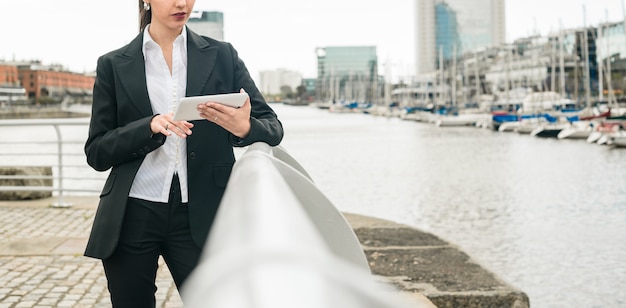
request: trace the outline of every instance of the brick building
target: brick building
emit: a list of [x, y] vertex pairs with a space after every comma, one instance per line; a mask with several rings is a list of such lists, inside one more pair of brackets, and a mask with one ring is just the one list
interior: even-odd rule
[[36, 63], [32, 63], [25, 65], [18, 65], [19, 78], [29, 98], [39, 99], [45, 97], [56, 99], [61, 98], [68, 94], [74, 96], [89, 96], [91, 95], [95, 79], [93, 76], [66, 71], [61, 66], [43, 66]]
[[0, 92], [13, 91], [20, 92], [33, 101], [50, 100], [58, 101], [69, 95], [73, 97], [82, 98], [91, 97], [95, 76], [76, 73], [65, 70], [61, 65], [43, 65], [37, 61], [30, 61], [28, 62], [0, 62]]
[[20, 83], [17, 66], [2, 64], [0, 62], [0, 86], [20, 86]]
[[0, 63], [0, 102], [24, 100], [26, 91], [22, 86], [19, 78], [19, 74], [18, 69], [16, 66]]

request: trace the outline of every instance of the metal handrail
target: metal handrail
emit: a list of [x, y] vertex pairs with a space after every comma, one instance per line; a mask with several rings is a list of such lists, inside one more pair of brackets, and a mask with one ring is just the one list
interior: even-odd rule
[[[56, 135], [56, 140], [33, 141], [27, 140], [22, 140], [8, 141], [4, 140], [0, 142], [3, 146], [0, 150], [0, 156], [6, 161], [13, 161], [10, 157], [33, 157], [37, 159], [43, 157], [50, 157], [57, 161], [56, 163], [44, 165], [47, 167], [53, 167], [53, 176], [40, 175], [1, 175], [0, 179], [25, 179], [23, 180], [36, 179], [53, 180], [52, 186], [0, 186], [0, 191], [39, 191], [57, 193], [56, 200], [51, 206], [58, 207], [67, 207], [72, 205], [65, 202], [64, 197], [68, 192], [85, 193], [99, 193], [101, 188], [96, 188], [90, 189], [86, 188], [66, 187], [66, 180], [95, 181], [105, 181], [105, 176], [100, 177], [92, 176], [73, 176], [65, 174], [68, 168], [75, 168], [89, 170], [85, 173], [98, 173], [85, 163], [83, 164], [68, 162], [63, 158], [71, 157], [84, 156], [82, 149], [71, 151], [64, 151], [64, 146], [73, 145], [81, 145], [85, 143], [74, 140], [65, 140], [61, 130], [62, 126], [79, 126], [88, 127], [90, 118], [83, 118], [61, 118], [39, 119], [16, 119], [0, 120], [0, 129], [7, 127], [18, 127], [22, 126], [39, 127], [53, 127]], [[16, 145], [29, 145], [27, 144], [46, 145], [56, 144], [56, 151], [44, 151], [30, 152], [20, 151], [14, 152], [12, 151], [2, 152], [2, 148], [9, 149]], [[24, 164], [18, 164], [10, 167], [19, 167]], [[32, 163], [27, 166], [33, 166]]]
[[181, 295], [186, 307], [252, 307], [259, 308], [310, 307], [385, 308], [410, 306], [383, 289], [373, 279], [362, 248], [352, 229], [343, 216], [313, 183], [302, 167], [280, 147], [273, 148], [263, 143], [255, 143], [248, 148], [235, 164], [218, 212], [199, 263], [181, 290]]

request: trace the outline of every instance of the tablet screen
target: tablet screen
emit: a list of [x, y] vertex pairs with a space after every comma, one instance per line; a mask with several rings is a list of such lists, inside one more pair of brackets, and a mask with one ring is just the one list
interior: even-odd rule
[[222, 94], [198, 96], [185, 97], [180, 100], [174, 113], [173, 121], [179, 121], [183, 120], [190, 121], [204, 119], [199, 114], [196, 106], [210, 101], [219, 103], [231, 107], [238, 108], [242, 106], [248, 97], [248, 93], [230, 93], [228, 94]]

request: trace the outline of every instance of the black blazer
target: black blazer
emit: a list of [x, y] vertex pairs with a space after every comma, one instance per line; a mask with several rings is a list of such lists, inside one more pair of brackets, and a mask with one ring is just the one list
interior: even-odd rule
[[[146, 155], [166, 142], [163, 134], [152, 134], [149, 123], [154, 115], [149, 99], [146, 82], [144, 57], [142, 53], [143, 33], [141, 33], [128, 45], [99, 57], [97, 64], [97, 76], [94, 84], [92, 113], [85, 153], [89, 165], [99, 171], [111, 170], [104, 186], [85, 253], [86, 256], [105, 259], [113, 253], [117, 245], [130, 189], [135, 175]], [[203, 247], [226, 186], [234, 161], [233, 146], [246, 146], [256, 142], [264, 142], [274, 146], [279, 144], [283, 136], [283, 128], [275, 113], [266, 103], [236, 51], [230, 44], [199, 35], [187, 29], [188, 61], [187, 86], [186, 96], [228, 93], [237, 92], [243, 87], [249, 95], [252, 107], [250, 133], [246, 138], [240, 139], [214, 123], [204, 120], [194, 121], [193, 134], [187, 137], [189, 217], [193, 240], [199, 247]]]

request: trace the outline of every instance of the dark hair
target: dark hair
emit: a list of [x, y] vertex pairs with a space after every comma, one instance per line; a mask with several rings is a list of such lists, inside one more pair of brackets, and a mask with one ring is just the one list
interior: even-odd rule
[[139, 6], [139, 23], [140, 21], [139, 28], [140, 32], [144, 30], [147, 25], [151, 22], [151, 11], [149, 10], [145, 10], [144, 8], [144, 4], [143, 0], [138, 0]]

